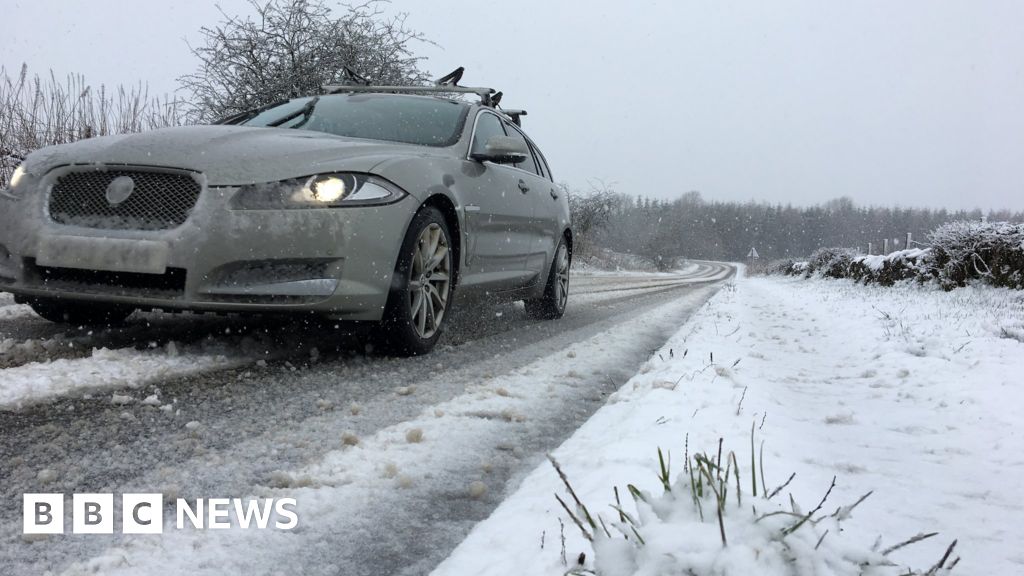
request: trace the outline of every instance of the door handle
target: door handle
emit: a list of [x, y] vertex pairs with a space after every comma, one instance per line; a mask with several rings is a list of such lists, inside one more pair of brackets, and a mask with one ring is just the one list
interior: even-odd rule
[[518, 186], [521, 192], [523, 193], [527, 193], [530, 189], [528, 185], [526, 184], [524, 180], [520, 179], [518, 182]]
[[551, 190], [550, 188], [550, 196], [553, 198], [551, 199], [557, 200], [559, 196], [553, 187]]

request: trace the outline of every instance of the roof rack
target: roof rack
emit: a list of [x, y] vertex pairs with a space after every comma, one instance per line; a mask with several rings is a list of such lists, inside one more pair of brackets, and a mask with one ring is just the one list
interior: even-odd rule
[[464, 67], [460, 67], [439, 79], [431, 86], [374, 86], [363, 76], [355, 72], [346, 66], [343, 70], [346, 79], [351, 83], [342, 85], [326, 85], [321, 88], [328, 94], [348, 92], [421, 93], [448, 94], [456, 93], [465, 94], [475, 94], [480, 97], [481, 103], [486, 106], [494, 107], [500, 102], [502, 93], [486, 87], [471, 87], [459, 86], [458, 82], [464, 73]]
[[501, 113], [507, 116], [518, 126], [522, 127], [521, 117], [528, 115], [527, 110], [500, 109], [499, 110]]

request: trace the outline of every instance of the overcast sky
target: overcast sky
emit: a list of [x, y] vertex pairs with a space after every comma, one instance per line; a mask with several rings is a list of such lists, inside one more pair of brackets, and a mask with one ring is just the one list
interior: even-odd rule
[[[1024, 1], [873, 0], [590, 2], [450, 0], [395, 0], [387, 10], [409, 12], [408, 24], [440, 45], [420, 47], [428, 70], [438, 76], [462, 64], [468, 68], [462, 83], [492, 86], [505, 92], [504, 104], [529, 110], [524, 125], [548, 157], [557, 178], [579, 189], [599, 179], [626, 193], [668, 198], [696, 189], [707, 199], [813, 204], [844, 195], [864, 204], [1024, 210]], [[220, 18], [212, 3], [195, 0], [148, 2], [125, 0], [5, 0], [0, 62], [11, 73], [26, 61], [34, 72], [83, 73], [92, 84], [148, 83], [153, 93], [174, 91], [177, 77], [195, 68], [185, 40], [197, 41], [199, 27]], [[246, 0], [220, 0], [228, 13], [248, 12]]]

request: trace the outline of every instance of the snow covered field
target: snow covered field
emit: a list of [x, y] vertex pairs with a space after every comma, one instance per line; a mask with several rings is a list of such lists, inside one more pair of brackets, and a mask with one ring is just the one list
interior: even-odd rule
[[[764, 440], [764, 469], [768, 487], [778, 487], [795, 471], [795, 479], [784, 489], [808, 510], [823, 497], [834, 475], [838, 480], [823, 509], [826, 513], [874, 491], [843, 524], [843, 541], [869, 547], [880, 536], [883, 549], [925, 531], [940, 535], [895, 552], [889, 558], [901, 565], [927, 570], [956, 538], [961, 561], [954, 574], [1024, 574], [1024, 511], [1018, 491], [1024, 483], [1024, 425], [1019, 416], [1024, 355], [1024, 295], [1018, 292], [969, 288], [946, 293], [907, 286], [888, 288], [856, 286], [846, 281], [752, 278], [720, 292], [673, 337], [587, 422], [554, 453], [584, 504], [610, 522], [617, 519], [612, 488], [617, 486], [628, 511], [635, 509], [626, 489], [627, 482], [660, 495], [657, 448], [672, 452], [673, 477], [681, 470], [686, 436], [690, 452], [716, 452], [720, 437], [735, 452], [745, 473], [749, 469], [752, 423], [759, 443]], [[569, 499], [553, 467], [545, 462], [435, 570], [434, 575], [564, 574], [584, 552], [586, 569], [594, 567], [594, 552], [555, 500], [555, 493]], [[763, 567], [749, 573], [729, 554], [720, 554], [718, 527], [710, 515], [702, 531], [676, 519], [646, 535], [663, 546], [666, 538], [675, 545], [656, 549], [721, 567], [731, 565], [736, 574], [775, 573]], [[666, 559], [653, 554], [637, 557], [649, 572]], [[630, 555], [605, 551], [602, 569]]]

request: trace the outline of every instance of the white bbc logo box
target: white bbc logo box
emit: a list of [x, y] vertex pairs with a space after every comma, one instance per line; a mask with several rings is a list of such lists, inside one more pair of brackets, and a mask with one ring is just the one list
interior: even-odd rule
[[[71, 504], [72, 534], [114, 534], [114, 518], [118, 513], [113, 494], [86, 493], [72, 495]], [[64, 494], [48, 493], [28, 493], [23, 495], [23, 534], [65, 534], [64, 518], [65, 500]], [[159, 534], [163, 532], [163, 494], [123, 494], [121, 498], [121, 532], [128, 534]]]

